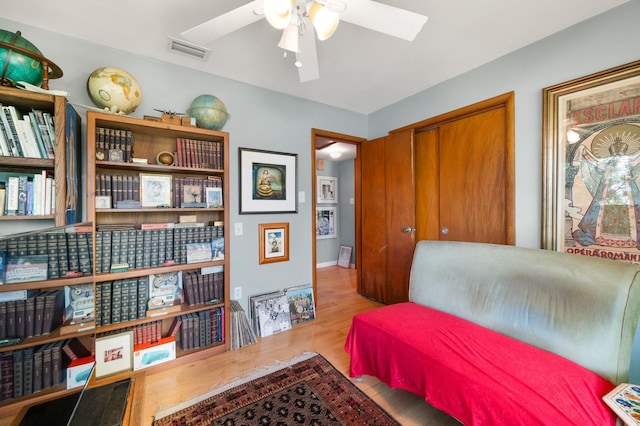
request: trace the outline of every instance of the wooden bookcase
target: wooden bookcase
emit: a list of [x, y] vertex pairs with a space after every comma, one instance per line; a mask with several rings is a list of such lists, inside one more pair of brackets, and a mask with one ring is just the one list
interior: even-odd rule
[[[19, 255], [7, 249], [6, 243], [18, 234], [24, 237], [47, 233], [65, 228], [65, 232], [75, 230], [78, 225], [65, 226], [68, 217], [81, 216], [80, 205], [76, 196], [78, 192], [77, 175], [79, 169], [78, 154], [80, 131], [80, 117], [63, 97], [31, 92], [9, 87], [0, 86], [0, 103], [5, 106], [14, 106], [22, 115], [34, 109], [51, 114], [54, 120], [55, 132], [54, 159], [32, 158], [12, 156], [0, 156], [0, 169], [2, 182], [9, 175], [41, 174], [43, 170], [53, 177], [55, 190], [54, 213], [45, 215], [27, 215], [0, 216], [0, 252], [4, 253], [6, 259]], [[0, 297], [3, 302], [18, 297], [12, 292], [20, 292], [32, 296], [40, 292], [56, 290], [64, 291], [65, 286], [92, 285], [94, 274], [90, 273], [80, 277], [56, 277], [38, 281], [22, 282], [0, 285]], [[36, 393], [16, 398], [0, 398], [0, 419], [10, 415], [26, 404], [65, 395], [75, 391], [66, 389], [64, 380], [60, 384], [46, 388]], [[36, 351], [48, 344], [62, 341], [72, 336], [63, 334], [61, 325], [48, 333], [23, 338], [19, 343], [7, 346], [0, 346], [0, 357], [27, 349]], [[88, 339], [93, 332], [92, 328], [76, 332], [73, 337]]]
[[[228, 209], [229, 179], [228, 133], [155, 121], [97, 112], [87, 112], [86, 149], [87, 220], [94, 223], [96, 235], [94, 251], [97, 264], [95, 278], [96, 289], [103, 284], [124, 280], [136, 280], [156, 274], [199, 271], [206, 273], [207, 268], [223, 268], [223, 297], [218, 301], [209, 304], [201, 303], [190, 306], [183, 300], [179, 306], [164, 310], [149, 311], [145, 317], [105, 325], [103, 320], [99, 320], [96, 329], [96, 336], [161, 320], [163, 338], [167, 335], [176, 317], [223, 307], [223, 318], [222, 341], [196, 349], [183, 350], [177, 345], [176, 360], [146, 368], [147, 374], [182, 363], [224, 352], [229, 350], [229, 213]], [[114, 264], [123, 262], [101, 256], [98, 245], [105, 234], [100, 232], [110, 226], [125, 224], [136, 230], [154, 224], [161, 227], [168, 223], [178, 223], [183, 216], [189, 216], [205, 226], [216, 224], [223, 228], [224, 259], [187, 264], [179, 260], [176, 254], [173, 259], [163, 259], [142, 267], [138, 261], [134, 268], [113, 269]], [[185, 140], [194, 140], [221, 147], [221, 154], [218, 168], [199, 168], [157, 164], [157, 155], [163, 152], [173, 154], [177, 159], [178, 139]], [[176, 205], [173, 184], [185, 178], [202, 179], [217, 179], [222, 190], [222, 207], [191, 207]], [[115, 191], [107, 202], [95, 197], [105, 193], [101, 176], [110, 176], [114, 180], [120, 175], [133, 180], [133, 189], [122, 184], [123, 190], [138, 191], [133, 197], [124, 195], [123, 199], [147, 199], [141, 206], [116, 204]], [[146, 176], [152, 180], [171, 181], [171, 194], [167, 201], [163, 198], [158, 206], [148, 205], [148, 199], [154, 199], [143, 184]], [[111, 149], [122, 149], [114, 155], [109, 150], [109, 136], [104, 133], [116, 135]], [[122, 157], [146, 160], [147, 163], [118, 161]], [[132, 141], [132, 154], [125, 153], [127, 138]], [[134, 257], [144, 256], [138, 245]], [[124, 372], [115, 376], [127, 377], [133, 372]], [[175, 260], [168, 265], [162, 266], [162, 260]], [[143, 251], [151, 250], [153, 256], [153, 243], [151, 248], [145, 245]], [[118, 142], [118, 132], [123, 137], [121, 146]], [[164, 185], [163, 192], [170, 188]], [[174, 245], [177, 254], [177, 239]]]
[[[0, 86], [0, 104], [7, 106], [12, 105], [22, 112], [27, 112], [33, 108], [47, 112], [53, 115], [55, 128], [55, 148], [54, 159], [43, 159], [0, 156], [0, 170], [4, 173], [14, 173], [18, 174], [33, 173], [38, 173], [44, 170], [53, 174], [55, 181], [55, 211], [52, 215], [38, 216], [0, 216], [0, 235], [14, 234], [17, 225], [23, 231], [54, 226], [61, 226], [67, 223], [67, 207], [71, 206], [75, 209], [79, 209], [78, 184], [68, 185], [79, 172], [78, 152], [80, 133], [80, 117], [67, 102], [65, 97], [56, 96], [32, 92], [4, 86]], [[81, 217], [81, 211], [76, 211], [77, 217]]]

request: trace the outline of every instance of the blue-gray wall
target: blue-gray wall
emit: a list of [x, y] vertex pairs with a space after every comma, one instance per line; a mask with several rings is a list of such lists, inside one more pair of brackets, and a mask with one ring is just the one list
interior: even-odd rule
[[352, 247], [351, 263], [355, 264], [355, 204], [353, 203], [355, 195], [355, 183], [354, 160], [332, 161], [325, 160], [325, 169], [316, 171], [317, 176], [331, 176], [337, 178], [338, 194], [338, 202], [334, 204], [318, 204], [317, 207], [336, 207], [337, 227], [337, 237], [328, 239], [316, 239], [316, 265], [319, 267], [331, 266], [336, 264], [340, 245], [347, 245]]
[[[134, 116], [157, 115], [153, 108], [184, 111], [195, 96], [204, 93], [214, 94], [225, 102], [232, 117], [224, 130], [230, 132], [231, 154], [230, 210], [232, 223], [243, 222], [244, 236], [231, 236], [231, 287], [242, 286], [243, 296], [241, 302], [246, 309], [246, 295], [311, 282], [313, 215], [309, 198], [312, 192], [310, 128], [315, 128], [372, 139], [384, 135], [390, 130], [511, 91], [515, 92], [516, 129], [516, 243], [521, 246], [539, 247], [541, 231], [541, 166], [542, 88], [639, 59], [640, 24], [640, 0], [632, 0], [623, 5], [441, 84], [367, 116], [280, 94], [71, 38], [0, 18], [0, 28], [12, 31], [19, 30], [47, 56], [63, 69], [64, 77], [51, 81], [51, 87], [69, 90], [71, 103], [92, 105], [85, 91], [86, 78], [96, 68], [107, 65], [123, 68], [133, 74], [142, 85], [144, 100]], [[298, 154], [298, 190], [305, 193], [307, 201], [299, 205], [298, 214], [256, 215], [238, 215], [237, 147], [261, 148]], [[258, 266], [257, 225], [266, 222], [290, 222], [290, 261]], [[640, 377], [640, 343], [637, 338], [632, 369], [636, 383]]]

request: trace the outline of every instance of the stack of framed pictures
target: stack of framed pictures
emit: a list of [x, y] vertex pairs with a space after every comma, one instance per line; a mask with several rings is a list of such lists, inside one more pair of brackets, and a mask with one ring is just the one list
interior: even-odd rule
[[315, 319], [315, 306], [312, 286], [309, 284], [287, 288], [283, 291], [277, 291], [251, 296], [249, 302], [251, 313], [252, 325], [257, 335], [261, 337], [266, 337], [273, 334], [290, 329], [294, 325], [310, 320]]

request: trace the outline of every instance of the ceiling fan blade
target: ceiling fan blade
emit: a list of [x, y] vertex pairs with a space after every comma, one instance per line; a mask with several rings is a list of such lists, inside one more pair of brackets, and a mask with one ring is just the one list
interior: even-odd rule
[[319, 78], [319, 70], [315, 35], [312, 24], [306, 19], [305, 27], [306, 29], [305, 33], [300, 36], [299, 43], [300, 53], [298, 53], [298, 58], [303, 66], [298, 68], [299, 78], [301, 83], [314, 80]]
[[413, 41], [424, 25], [427, 21], [427, 16], [377, 2], [369, 0], [349, 0], [345, 11], [340, 14], [340, 19], [348, 22], [357, 25], [409, 41]]
[[265, 15], [253, 13], [262, 8], [263, 0], [254, 0], [244, 5], [183, 32], [180, 34], [186, 39], [195, 43], [201, 44], [205, 44], [216, 39], [262, 19]]

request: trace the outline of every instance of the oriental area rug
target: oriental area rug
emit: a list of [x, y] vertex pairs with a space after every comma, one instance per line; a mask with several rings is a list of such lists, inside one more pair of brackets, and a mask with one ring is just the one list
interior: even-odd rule
[[236, 382], [174, 408], [156, 414], [153, 426], [177, 425], [221, 425], [225, 426], [256, 425], [284, 426], [291, 425], [363, 425], [396, 426], [401, 425], [319, 354], [307, 353], [284, 366], [280, 365], [243, 380]]

